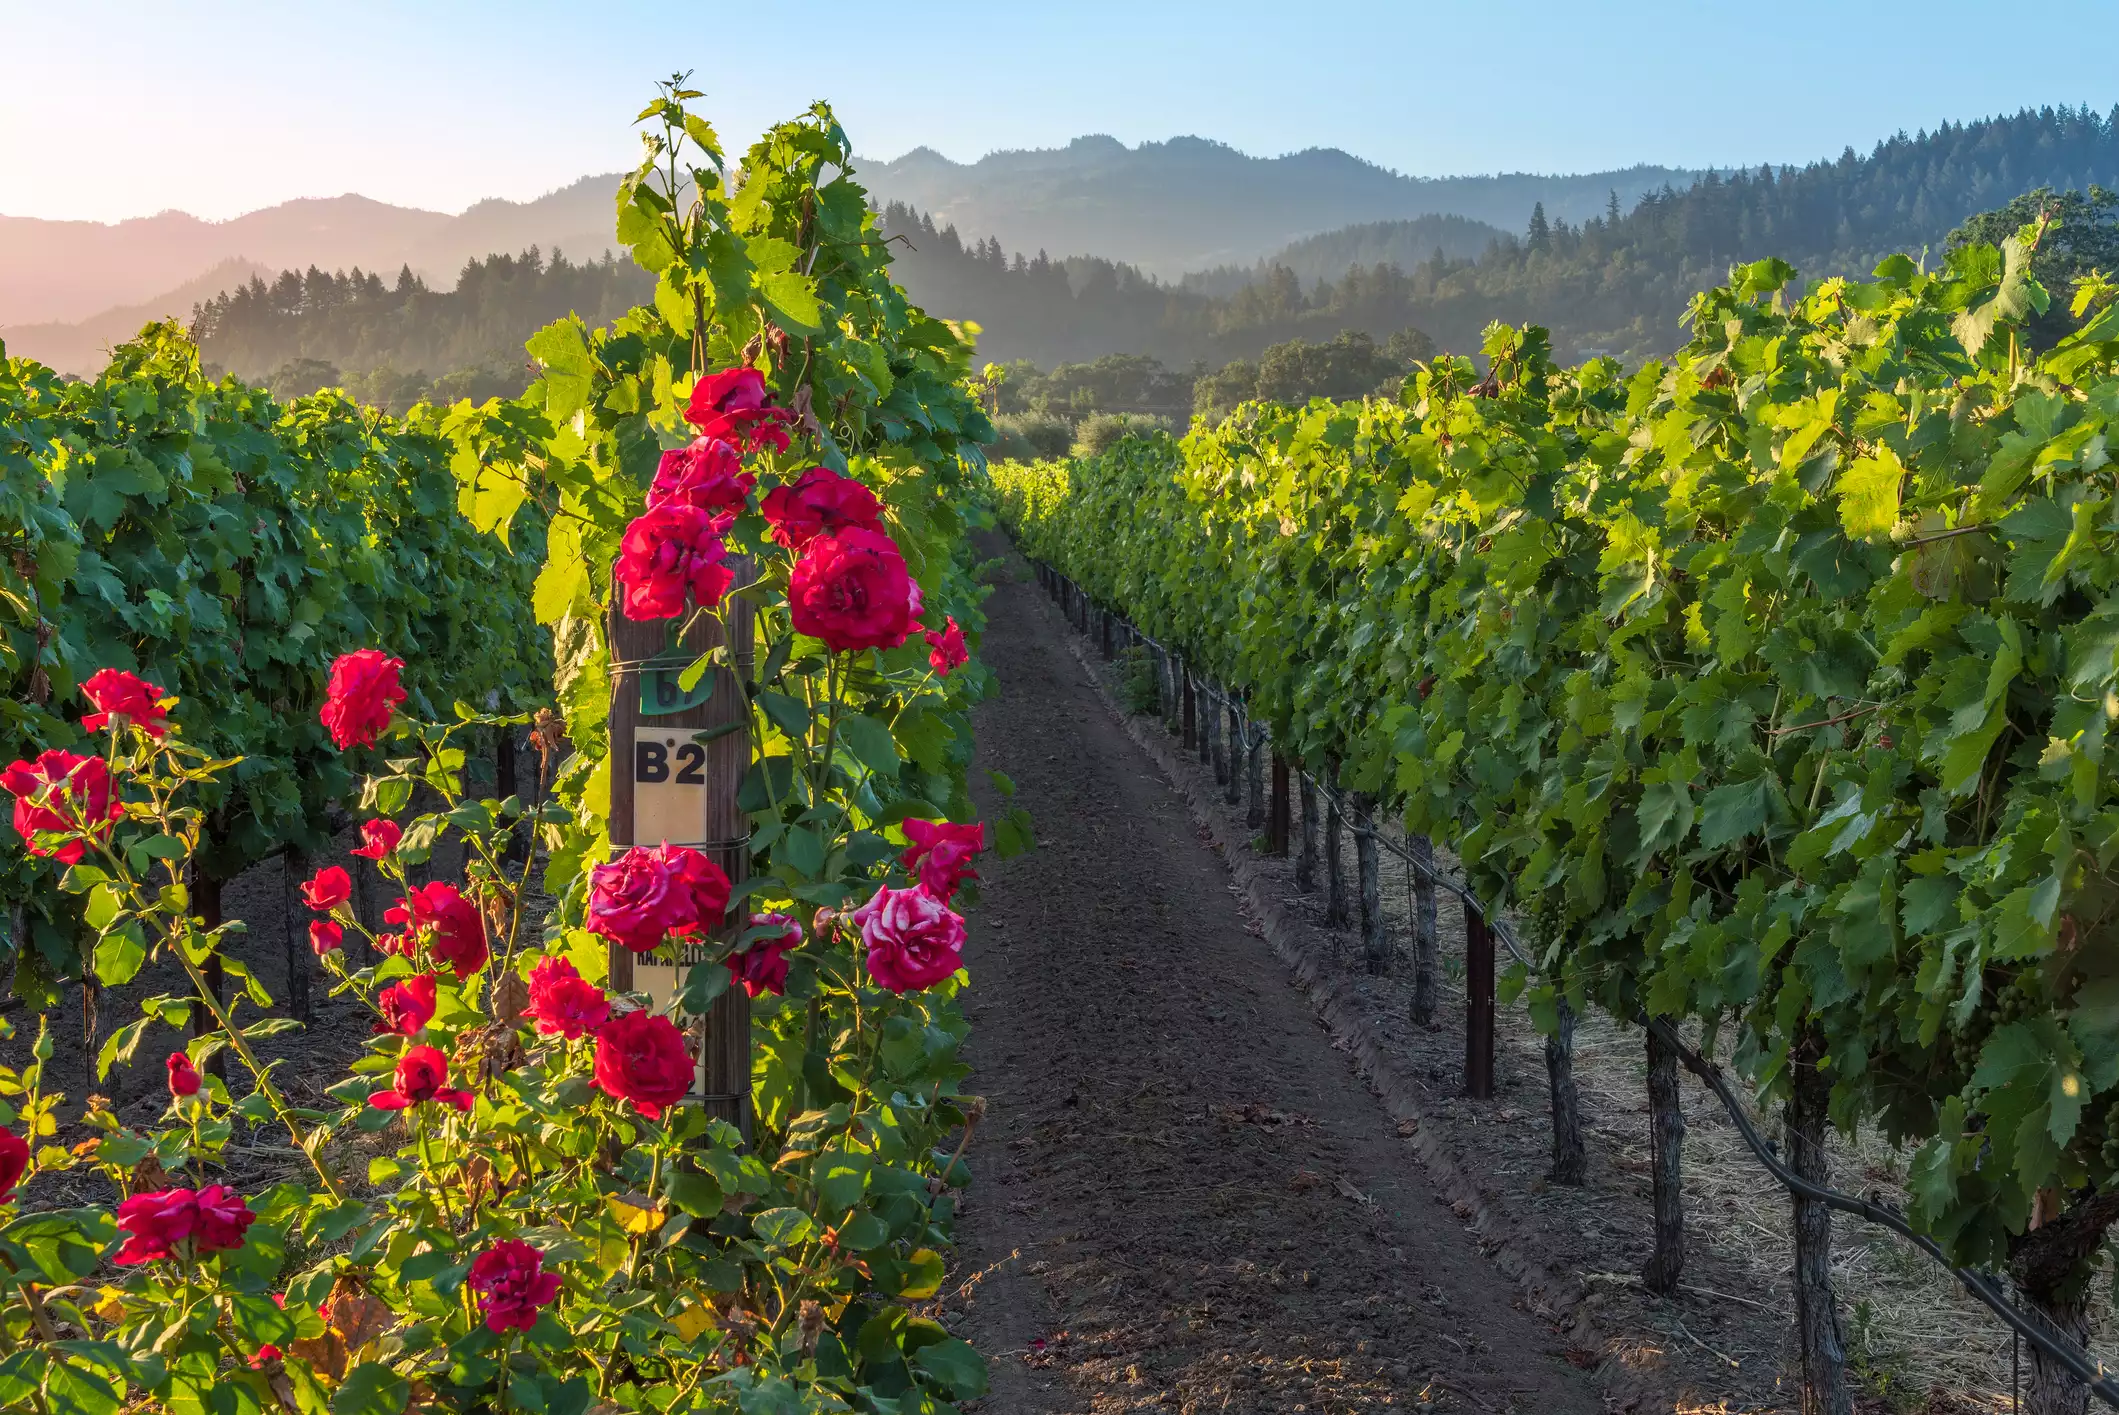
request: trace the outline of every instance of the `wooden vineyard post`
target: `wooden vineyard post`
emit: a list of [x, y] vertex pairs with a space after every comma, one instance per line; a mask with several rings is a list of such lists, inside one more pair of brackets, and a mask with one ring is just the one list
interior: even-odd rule
[[1314, 892], [1316, 885], [1315, 877], [1319, 858], [1317, 793], [1313, 780], [1305, 769], [1299, 773], [1299, 788], [1301, 803], [1301, 842], [1295, 866], [1295, 881], [1297, 889], [1305, 893]]
[[[607, 623], [613, 679], [609, 724], [612, 760], [610, 834], [614, 853], [634, 845], [684, 844], [704, 852], [738, 885], [748, 876], [750, 824], [737, 799], [751, 760], [746, 682], [752, 667], [752, 629], [749, 610], [738, 602], [728, 608], [728, 621], [702, 614], [679, 645], [670, 641], [680, 620], [633, 622], [620, 614], [615, 594]], [[692, 1099], [710, 1116], [738, 1125], [750, 1137], [750, 1002], [744, 988], [731, 986], [693, 1023], [692, 1040], [700, 1056]], [[659, 1011], [680, 991], [703, 949], [682, 947], [676, 967], [643, 958], [614, 943], [609, 950], [610, 987], [615, 991], [645, 991]], [[697, 657], [725, 644], [727, 653], [685, 693], [679, 676]], [[739, 582], [749, 573], [746, 564], [734, 563]]]
[[1276, 857], [1286, 857], [1289, 853], [1292, 818], [1291, 813], [1289, 768], [1285, 759], [1276, 752], [1272, 754], [1270, 798], [1267, 825], [1268, 853]]
[[1246, 826], [1254, 831], [1265, 826], [1268, 813], [1263, 776], [1264, 734], [1258, 732], [1246, 713], [1244, 745], [1246, 773]]
[[1473, 1099], [1492, 1099], [1494, 1092], [1495, 956], [1492, 935], [1485, 919], [1475, 908], [1468, 906], [1464, 909], [1467, 997], [1465, 1081], [1466, 1095]]
[[1195, 691], [1188, 665], [1179, 660], [1176, 671], [1181, 681], [1181, 745], [1184, 750], [1191, 751], [1197, 746], [1197, 729]]
[[1414, 982], [1410, 1006], [1411, 1021], [1422, 1027], [1434, 1026], [1438, 992], [1438, 952], [1437, 901], [1433, 875], [1433, 851], [1431, 837], [1409, 833], [1406, 843], [1415, 867], [1413, 952], [1414, 956]]
[[[1686, 1127], [1679, 1084], [1677, 1055], [1653, 1026], [1646, 1030], [1647, 1086], [1649, 1095], [1652, 1162], [1652, 1204], [1655, 1231], [1653, 1252], [1642, 1272], [1643, 1285], [1651, 1292], [1667, 1295], [1677, 1291], [1685, 1255], [1681, 1172], [1683, 1143]], [[1798, 1271], [1798, 1303], [1801, 1308], [1801, 1275]]]
[[1351, 827], [1356, 847], [1356, 881], [1364, 964], [1370, 975], [1381, 975], [1388, 971], [1389, 943], [1381, 903], [1380, 868], [1380, 846], [1373, 814], [1374, 798], [1364, 793], [1353, 795]]

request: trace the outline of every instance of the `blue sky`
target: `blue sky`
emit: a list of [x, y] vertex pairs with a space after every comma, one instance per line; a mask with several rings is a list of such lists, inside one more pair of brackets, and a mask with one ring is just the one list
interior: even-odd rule
[[0, 86], [0, 214], [110, 220], [175, 207], [217, 219], [289, 198], [350, 192], [452, 212], [483, 196], [533, 197], [586, 173], [628, 166], [636, 149], [629, 124], [657, 76], [688, 68], [730, 146], [819, 97], [833, 101], [863, 155], [886, 158], [923, 144], [965, 161], [997, 148], [1052, 146], [1089, 131], [1135, 142], [1196, 133], [1260, 155], [1331, 145], [1411, 174], [1593, 170], [1645, 161], [1685, 166], [1807, 160], [1925, 125], [2032, 105], [2119, 102], [2119, 67], [2089, 59], [2119, 48], [2119, 2], [2044, 0], [2031, 12], [1989, 3], [1754, 0], [1733, 4], [1574, 0], [1305, 0], [1301, 3], [930, 3], [624, 3], [178, 0], [0, 0], [7, 74]]

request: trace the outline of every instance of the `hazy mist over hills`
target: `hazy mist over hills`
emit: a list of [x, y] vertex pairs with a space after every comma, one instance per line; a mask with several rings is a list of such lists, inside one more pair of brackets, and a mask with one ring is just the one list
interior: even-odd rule
[[[1338, 150], [1320, 149], [1273, 158], [1251, 157], [1219, 143], [1188, 136], [1129, 148], [1110, 138], [1086, 136], [1061, 149], [996, 153], [964, 165], [922, 148], [890, 162], [859, 161], [856, 171], [878, 205], [904, 201], [969, 234], [995, 237], [1010, 249], [1106, 257], [1167, 280], [1218, 266], [1249, 266], [1293, 242], [1357, 222], [1387, 222], [1448, 212], [1519, 231], [1535, 202], [1568, 219], [1603, 210], [1613, 189], [1625, 204], [1669, 181], [1683, 186], [1693, 174], [1656, 166], [1580, 176], [1406, 178]], [[600, 173], [530, 202], [485, 200], [457, 215], [393, 206], [356, 195], [291, 201], [219, 223], [173, 212], [111, 224], [0, 216], [0, 333], [12, 349], [79, 372], [81, 350], [103, 346], [102, 326], [117, 315], [188, 315], [208, 271], [231, 261], [274, 270], [359, 268], [392, 278], [404, 265], [438, 288], [450, 287], [467, 260], [532, 247], [590, 260], [612, 247], [614, 175]], [[63, 329], [96, 318], [96, 331]]]
[[[1259, 159], [1195, 137], [1129, 148], [1107, 137], [955, 164], [926, 149], [856, 169], [899, 247], [896, 276], [934, 314], [981, 324], [980, 357], [1051, 363], [1147, 354], [1180, 368], [1249, 358], [1284, 340], [1418, 332], [1446, 350], [1472, 350], [1489, 321], [1543, 323], [1567, 358], [1604, 350], [1633, 360], [1667, 352], [1682, 339], [1686, 303], [1738, 262], [1778, 254], [1808, 277], [1867, 269], [1890, 251], [1937, 251], [1956, 224], [2034, 188], [2119, 187], [2119, 114], [2059, 106], [1942, 125], [1806, 164], [1696, 175], [1653, 166], [1567, 177], [1408, 178], [1332, 149]], [[300, 364], [303, 380], [386, 372], [399, 392], [467, 372], [494, 386], [522, 378], [522, 339], [558, 312], [623, 307], [638, 271], [599, 264], [611, 243], [613, 175], [587, 177], [533, 202], [485, 201], [454, 217], [351, 197], [293, 202], [218, 224], [174, 213], [107, 226], [0, 217], [0, 339], [69, 372], [94, 373], [104, 348], [156, 314], [188, 318], [221, 281], [267, 272], [213, 322], [206, 355], [251, 378]]]
[[290, 201], [223, 222], [207, 222], [178, 211], [111, 224], [0, 216], [0, 326], [79, 321], [115, 307], [162, 297], [222, 262], [241, 259], [270, 270], [353, 267], [393, 275], [405, 264], [430, 280], [451, 283], [466, 260], [536, 244], [585, 259], [612, 247], [614, 175], [587, 177], [532, 202], [483, 201], [456, 216], [384, 204], [358, 195]]
[[1520, 232], [1539, 201], [1549, 216], [1575, 223], [1606, 210], [1614, 190], [1624, 208], [1666, 184], [1687, 187], [1700, 173], [1656, 166], [1570, 176], [1515, 174], [1438, 178], [1406, 177], [1336, 149], [1315, 149], [1273, 158], [1254, 157], [1202, 138], [1184, 137], [1129, 148], [1111, 137], [1088, 136], [1059, 149], [993, 153], [971, 164], [959, 164], [923, 147], [890, 162], [860, 164], [858, 173], [877, 203], [902, 202], [968, 234], [996, 237], [1007, 249], [1063, 255], [1093, 254], [1126, 263], [1165, 280], [1223, 265], [1247, 265], [1296, 240], [1353, 224], [1449, 213]]

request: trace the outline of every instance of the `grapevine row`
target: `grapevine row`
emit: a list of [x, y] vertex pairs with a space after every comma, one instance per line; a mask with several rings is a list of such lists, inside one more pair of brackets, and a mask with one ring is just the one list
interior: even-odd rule
[[[1541, 330], [1490, 329], [1484, 376], [1468, 359], [1438, 358], [1395, 402], [1250, 408], [1183, 441], [1133, 439], [1092, 460], [996, 468], [1002, 511], [1026, 548], [1244, 694], [1286, 753], [1455, 849], [1482, 897], [1524, 919], [1538, 966], [1514, 979], [1549, 1030], [1561, 1004], [1698, 1023], [1786, 1113], [1797, 1173], [1824, 1180], [1823, 1127], [1872, 1124], [1912, 1148], [1909, 1212], [1958, 1262], [2008, 1267], [2024, 1295], [2072, 1335], [2085, 1329], [2083, 1287], [2119, 1183], [2119, 1025], [2111, 954], [2119, 785], [2104, 739], [2119, 710], [2119, 556], [2105, 429], [2119, 406], [2119, 310], [2087, 283], [2077, 332], [2043, 353], [2027, 348], [2021, 325], [2049, 302], [2027, 271], [2036, 229], [2000, 248], [1970, 248], [1933, 273], [1895, 257], [1867, 281], [1825, 280], [1797, 298], [1779, 261], [1745, 267], [1693, 305], [1691, 341], [1668, 364], [1554, 366]], [[1798, 1210], [1798, 1298], [1810, 1326], [1831, 1321], [1822, 1213]]]
[[[242, 760], [211, 792], [202, 878], [222, 881], [280, 850], [319, 851], [359, 788], [316, 719], [336, 655], [378, 641], [401, 647], [416, 665], [407, 683], [418, 711], [443, 716], [459, 701], [483, 710], [527, 711], [548, 693], [547, 649], [538, 637], [492, 633], [492, 625], [525, 622], [533, 569], [458, 516], [450, 443], [429, 428], [386, 420], [328, 392], [281, 405], [258, 389], [202, 376], [195, 347], [174, 325], [155, 325], [118, 350], [99, 378], [73, 383], [28, 360], [0, 358], [0, 571], [0, 749], [13, 759], [76, 746], [85, 735], [70, 719], [76, 685], [104, 667], [140, 673], [176, 692], [187, 739], [216, 757]], [[76, 923], [47, 863], [10, 853], [0, 879], [17, 994], [35, 999], [82, 970], [69, 930]]]

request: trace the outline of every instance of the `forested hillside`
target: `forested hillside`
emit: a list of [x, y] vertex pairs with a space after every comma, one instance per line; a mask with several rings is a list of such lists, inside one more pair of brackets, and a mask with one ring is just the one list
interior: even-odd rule
[[364, 400], [399, 412], [421, 398], [513, 396], [528, 383], [522, 344], [537, 329], [572, 312], [592, 322], [605, 322], [649, 297], [653, 280], [632, 263], [611, 258], [576, 265], [555, 250], [548, 259], [535, 246], [517, 256], [495, 255], [466, 263], [453, 290], [435, 290], [406, 267], [390, 282], [373, 272], [284, 271], [271, 284], [259, 277], [196, 307], [193, 331], [209, 364], [270, 385], [284, 397], [342, 383]]
[[1802, 167], [1705, 177], [1684, 191], [1658, 191], [1622, 215], [1607, 214], [1578, 224], [1535, 216], [1525, 235], [1473, 263], [1454, 265], [1435, 276], [1416, 270], [1412, 318], [1449, 349], [1475, 348], [1478, 331], [1492, 320], [1545, 323], [1564, 357], [1600, 350], [1631, 358], [1669, 353], [1682, 339], [1679, 323], [1691, 296], [1722, 281], [1732, 264], [1776, 255], [1796, 266], [1800, 279], [1870, 271], [1887, 254], [1929, 252], [1931, 266], [1952, 228], [2037, 186], [2071, 190], [2119, 184], [2119, 116], [2062, 106], [1890, 138], [1861, 158], [1850, 146], [1839, 158]]
[[1308, 286], [1282, 265], [1224, 295], [1156, 280], [1135, 267], [1095, 257], [1010, 254], [992, 237], [966, 244], [954, 229], [899, 204], [884, 210], [885, 231], [899, 240], [893, 270], [915, 300], [940, 314], [978, 322], [980, 358], [1002, 361], [1027, 359], [1042, 365], [1092, 359], [1111, 352], [1146, 354], [1174, 367], [1255, 357], [1271, 345], [1295, 338], [1328, 339], [1343, 329], [1360, 329], [1380, 340], [1415, 325], [1415, 277], [1393, 266], [1355, 267]]
[[[1506, 241], [1510, 233], [1488, 223], [1456, 215], [1440, 214], [1399, 221], [1373, 222], [1344, 227], [1297, 240], [1250, 266], [1226, 266], [1186, 275], [1180, 283], [1186, 288], [1212, 294], [1232, 294], [1243, 286], [1269, 279], [1274, 266], [1284, 267], [1305, 283], [1339, 280], [1351, 267], [1389, 265], [1408, 270], [1439, 255], [1452, 260], [1476, 259], [1496, 243]], [[1607, 197], [1607, 205], [1618, 200], [1615, 190]]]

